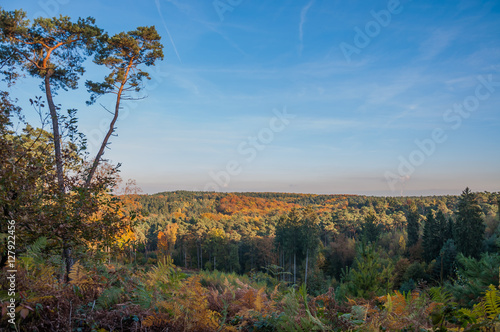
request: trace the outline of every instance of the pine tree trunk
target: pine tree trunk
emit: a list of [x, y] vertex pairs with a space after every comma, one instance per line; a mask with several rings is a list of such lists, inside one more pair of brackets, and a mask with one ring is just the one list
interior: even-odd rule
[[203, 270], [203, 251], [201, 247], [201, 241], [200, 243], [200, 270]]
[[69, 282], [69, 275], [71, 268], [73, 264], [73, 260], [71, 256], [71, 249], [64, 241], [63, 247], [63, 251], [62, 255], [66, 266], [66, 272], [65, 281], [68, 282]]
[[184, 245], [184, 256], [185, 264], [185, 268], [187, 268], [187, 250], [185, 242]]
[[47, 73], [44, 80], [46, 96], [51, 118], [52, 124], [52, 128], [54, 143], [54, 148], [56, 163], [56, 172], [58, 183], [58, 187], [61, 194], [65, 193], [64, 175], [62, 155], [61, 148], [61, 139], [60, 135], [58, 119], [57, 110], [53, 101], [50, 84], [50, 78], [51, 74]]
[[296, 253], [294, 253], [294, 259], [293, 266], [294, 270], [293, 281], [295, 285], [296, 283]]
[[[52, 125], [52, 129], [54, 144], [54, 149], [56, 165], [56, 173], [60, 198], [64, 202], [65, 187], [64, 178], [63, 162], [61, 148], [61, 139], [60, 135], [57, 111], [56, 107], [53, 101], [51, 90], [50, 81], [51, 71], [44, 76], [44, 84]], [[66, 265], [66, 273], [65, 280], [69, 282], [69, 274], [73, 261], [71, 257], [71, 249], [67, 242], [67, 238], [63, 237], [63, 248], [62, 257]], [[64, 207], [62, 211], [65, 211]]]
[[306, 260], [305, 275], [305, 285], [307, 288], [307, 284], [308, 270], [308, 263], [309, 249], [307, 249], [306, 254]]
[[198, 267], [201, 271], [202, 265], [202, 256], [201, 247], [201, 243], [198, 242], [197, 245], [197, 249], [198, 263]]

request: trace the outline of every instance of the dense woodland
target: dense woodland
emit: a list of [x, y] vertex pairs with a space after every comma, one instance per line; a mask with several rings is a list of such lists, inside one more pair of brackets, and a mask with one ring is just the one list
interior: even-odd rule
[[[27, 20], [24, 11], [0, 11], [0, 70], [5, 86], [0, 95], [0, 238], [1, 242], [0, 303], [2, 310], [0, 329], [7, 331], [432, 331], [494, 331], [500, 327], [499, 271], [500, 267], [500, 193], [472, 192], [468, 187], [458, 196], [406, 197], [381, 197], [271, 193], [166, 192], [143, 196], [132, 180], [125, 183], [119, 178], [119, 165], [109, 164], [102, 158], [116, 129], [122, 101], [143, 88], [142, 81], [148, 79], [147, 68], [163, 58], [161, 40], [154, 27], [144, 27], [110, 36], [99, 28], [92, 18], [73, 20], [67, 17]], [[57, 104], [55, 90], [77, 90], [85, 74], [84, 61], [88, 58], [108, 72], [101, 82], [85, 81], [91, 106], [103, 95], [113, 95], [116, 100], [109, 127], [95, 156], [87, 153], [85, 136], [78, 131], [78, 110]], [[40, 81], [44, 97], [33, 95], [31, 105], [40, 116], [40, 124], [27, 123], [18, 102], [9, 95], [9, 87], [27, 77]]]

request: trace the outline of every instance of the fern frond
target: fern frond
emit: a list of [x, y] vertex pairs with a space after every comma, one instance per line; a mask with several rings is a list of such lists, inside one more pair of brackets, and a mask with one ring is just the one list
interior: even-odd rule
[[145, 327], [163, 327], [169, 322], [168, 317], [166, 314], [160, 313], [156, 313], [148, 316], [143, 319], [142, 324]]
[[78, 285], [79, 284], [87, 283], [88, 278], [87, 277], [87, 273], [83, 266], [78, 261], [73, 264], [73, 265], [70, 270], [69, 276], [70, 280], [70, 284]]
[[150, 308], [154, 300], [154, 297], [151, 291], [147, 290], [145, 286], [141, 285], [140, 285], [135, 289], [132, 302], [136, 304], [145, 309], [146, 309]]
[[34, 266], [39, 265], [44, 263], [44, 260], [42, 256], [42, 250], [46, 247], [47, 243], [47, 237], [40, 237], [34, 242], [26, 248], [26, 252], [18, 258], [23, 262], [27, 270], [31, 270]]
[[452, 304], [453, 302], [453, 297], [451, 293], [445, 290], [441, 287], [433, 287], [428, 290], [429, 295], [430, 295], [433, 302], [440, 303], [444, 305]]
[[89, 286], [93, 285], [93, 281], [89, 276], [88, 278], [87, 272], [83, 266], [77, 261], [78, 262], [74, 263], [70, 270], [69, 277], [70, 281], [69, 282], [70, 284], [75, 286], [85, 292], [85, 291], [89, 290]]
[[97, 299], [97, 304], [98, 308], [104, 309], [108, 309], [117, 304], [121, 302], [123, 293], [123, 289], [122, 289], [118, 287], [111, 287], [113, 288], [106, 289]]
[[497, 320], [500, 314], [500, 297], [498, 292], [496, 288], [492, 285], [490, 285], [488, 290], [485, 293], [485, 299], [484, 299], [486, 311], [488, 315], [488, 318], [493, 321]]

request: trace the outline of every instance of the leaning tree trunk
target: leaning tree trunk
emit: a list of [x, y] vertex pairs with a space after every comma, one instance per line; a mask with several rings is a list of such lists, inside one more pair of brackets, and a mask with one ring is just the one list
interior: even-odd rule
[[[60, 199], [64, 202], [65, 189], [63, 164], [61, 146], [61, 139], [58, 120], [57, 110], [53, 101], [50, 83], [51, 69], [45, 76], [44, 82], [47, 101], [51, 118], [54, 144], [54, 151], [56, 162], [56, 173], [59, 193]], [[66, 236], [62, 239], [63, 243], [62, 256], [66, 266], [66, 274], [65, 279], [69, 282], [69, 275], [71, 267], [73, 264], [73, 260], [71, 256], [71, 247]], [[65, 209], [62, 210], [64, 214]]]

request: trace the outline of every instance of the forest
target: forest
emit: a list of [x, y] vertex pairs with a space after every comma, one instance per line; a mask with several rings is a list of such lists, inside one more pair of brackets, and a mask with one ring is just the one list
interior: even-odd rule
[[[72, 20], [68, 17], [27, 19], [24, 11], [0, 11], [0, 71], [5, 87], [10, 87], [29, 77], [40, 82], [42, 96], [33, 95], [29, 104], [41, 116], [38, 125], [26, 121], [20, 103], [10, 96], [8, 88], [0, 93], [0, 196], [1, 216], [0, 329], [7, 331], [493, 331], [500, 329], [500, 192], [474, 192], [466, 187], [459, 196], [384, 197], [275, 193], [165, 192], [152, 195], [143, 194], [133, 180], [123, 181], [119, 175], [119, 166], [108, 163], [103, 156], [116, 132], [121, 103], [143, 87], [148, 67], [163, 59], [162, 46], [155, 27], [143, 27], [109, 36], [91, 18]], [[85, 81], [90, 106], [105, 94], [116, 98], [111, 120], [95, 157], [87, 151], [87, 139], [78, 129], [78, 110], [57, 104], [57, 90], [74, 91], [83, 77], [87, 58], [108, 74], [101, 82]]]

